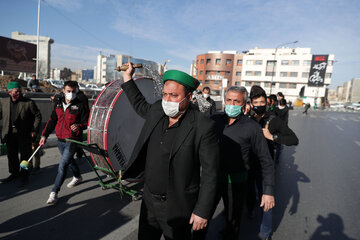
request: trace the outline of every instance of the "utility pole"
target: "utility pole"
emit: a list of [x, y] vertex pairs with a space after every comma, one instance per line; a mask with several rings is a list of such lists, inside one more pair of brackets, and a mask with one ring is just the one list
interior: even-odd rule
[[40, 22], [40, 1], [42, 0], [38, 0], [38, 11], [37, 28], [37, 46], [36, 63], [36, 79], [38, 79], [39, 75], [39, 38]]

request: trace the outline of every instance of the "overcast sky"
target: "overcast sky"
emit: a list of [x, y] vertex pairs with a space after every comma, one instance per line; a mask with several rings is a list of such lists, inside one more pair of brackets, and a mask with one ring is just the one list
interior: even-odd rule
[[[138, 58], [147, 59], [162, 63], [169, 58], [168, 68], [182, 70], [188, 73], [193, 59], [198, 55], [211, 50], [236, 50], [240, 52], [254, 47], [265, 48], [273, 48], [287, 42], [299, 41], [294, 47], [311, 47], [313, 54], [336, 54], [331, 89], [355, 77], [360, 77], [360, 0], [229, 0], [183, 1], [168, 0], [144, 1], [127, 0], [46, 0], [41, 2], [41, 14], [40, 35], [47, 35], [56, 41], [52, 46], [51, 67], [69, 67], [73, 70], [92, 68], [96, 63], [96, 57], [100, 50], [104, 54], [128, 54]], [[19, 31], [31, 35], [36, 35], [37, 13], [37, 0], [1, 0], [0, 36], [10, 37], [12, 31]]]

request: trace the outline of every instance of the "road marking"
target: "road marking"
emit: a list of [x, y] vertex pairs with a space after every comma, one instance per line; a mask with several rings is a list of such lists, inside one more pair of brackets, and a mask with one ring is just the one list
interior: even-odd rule
[[342, 118], [343, 121], [347, 121], [347, 119], [343, 117]]
[[359, 122], [360, 120], [354, 119], [356, 118], [351, 118], [352, 121]]
[[344, 129], [337, 125], [336, 126], [339, 130], [344, 131]]
[[353, 141], [360, 147], [360, 141], [355, 141], [357, 140]]
[[334, 117], [330, 117], [331, 119], [337, 121], [335, 120], [339, 120], [338, 119]]

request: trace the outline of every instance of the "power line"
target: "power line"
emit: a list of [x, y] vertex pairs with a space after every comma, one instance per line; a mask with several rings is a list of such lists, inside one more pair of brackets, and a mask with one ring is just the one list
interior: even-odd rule
[[91, 36], [98, 41], [106, 45], [110, 48], [116, 49], [117, 48], [113, 46], [107, 42], [99, 38], [94, 34], [89, 31], [74, 21], [65, 15], [64, 14], [49, 3], [44, 0], [40, 0], [43, 1], [45, 3], [60, 15], [70, 22], [71, 23], [79, 28], [83, 31]]

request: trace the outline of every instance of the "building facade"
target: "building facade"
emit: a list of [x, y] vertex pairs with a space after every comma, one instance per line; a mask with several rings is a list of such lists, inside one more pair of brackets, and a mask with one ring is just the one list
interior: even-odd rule
[[313, 56], [311, 52], [311, 48], [290, 48], [268, 49], [256, 49], [250, 49], [243, 57], [243, 62], [241, 78], [242, 78], [241, 85], [246, 87], [250, 91], [252, 85], [260, 85], [269, 94], [275, 94], [278, 92], [282, 92], [287, 100], [296, 101], [302, 88], [304, 87], [304, 102], [307, 102], [311, 104], [320, 104], [326, 95], [326, 88], [331, 82], [331, 78], [333, 70], [334, 55], [332, 54], [327, 55], [327, 62], [323, 65], [327, 67], [322, 86], [313, 86], [309, 85], [309, 76], [311, 68]]
[[135, 64], [139, 64], [139, 63], [143, 64], [143, 68], [137, 69], [136, 68], [134, 76], [137, 77], [154, 77], [155, 74], [159, 75], [163, 74], [164, 68], [161, 64], [148, 60], [136, 58], [126, 55], [113, 55], [105, 56], [100, 53], [97, 57], [97, 64], [94, 68], [94, 77], [96, 84], [105, 84], [114, 80], [122, 79], [122, 73], [116, 70], [117, 67], [129, 62], [130, 61]]
[[[51, 61], [50, 63], [51, 55], [51, 46], [54, 42], [54, 40], [49, 37], [45, 36], [39, 36], [39, 78], [45, 79], [50, 77], [50, 67]], [[27, 42], [34, 44], [37, 44], [37, 36], [35, 35], [25, 35], [24, 33], [18, 32], [12, 32], [11, 34], [11, 38], [14, 39]]]
[[92, 69], [84, 69], [82, 70], [81, 71], [81, 79], [84, 81], [89, 81], [93, 79], [94, 79], [94, 70]]
[[197, 56], [196, 59], [191, 66], [190, 73], [191, 75], [199, 80], [201, 88], [206, 87], [210, 87], [213, 94], [219, 94], [223, 86], [234, 85], [240, 85], [241, 83], [242, 59], [243, 55], [235, 51], [209, 51], [208, 53], [202, 54]]

